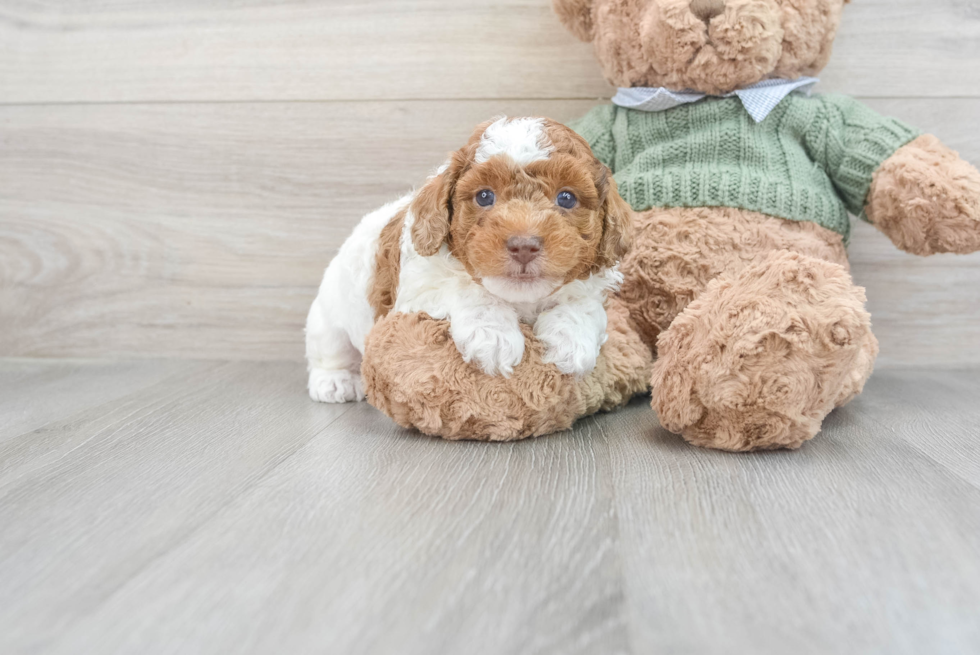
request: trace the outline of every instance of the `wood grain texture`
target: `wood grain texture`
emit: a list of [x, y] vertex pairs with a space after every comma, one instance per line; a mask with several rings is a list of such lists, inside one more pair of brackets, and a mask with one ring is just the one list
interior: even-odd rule
[[926, 369], [916, 373], [915, 394], [906, 392], [910, 385], [909, 373], [905, 371], [881, 371], [875, 374], [875, 387], [878, 393], [866, 395], [857, 410], [881, 417], [878, 421], [879, 426], [974, 486], [980, 488], [980, 404], [975, 399], [980, 398], [980, 376], [970, 371], [935, 371]]
[[0, 569], [1, 653], [46, 652], [57, 635], [112, 596], [126, 581], [195, 531], [221, 509], [352, 407], [313, 405], [303, 391], [303, 374], [300, 366], [213, 364], [208, 368], [50, 423], [0, 445]]
[[[980, 649], [980, 630], [974, 618], [980, 613], [980, 569], [975, 554], [980, 548], [980, 490], [918, 449], [941, 450], [926, 443], [938, 432], [949, 432], [948, 445], [977, 439], [976, 423], [966, 426], [961, 413], [975, 395], [977, 373], [935, 373], [936, 378], [970, 379], [971, 392], [958, 384], [946, 407], [952, 408], [924, 430], [917, 415], [896, 437], [893, 409], [920, 397], [922, 382], [917, 372], [890, 372], [882, 384], [873, 376], [863, 396], [826, 419], [823, 432], [799, 452], [758, 453], [747, 457], [694, 449], [660, 427], [642, 404], [606, 418], [603, 429], [609, 436], [633, 652], [808, 654], [876, 652], [913, 655], [924, 652], [971, 653]], [[947, 459], [970, 456], [973, 446], [950, 453]]]
[[[512, 444], [444, 442], [401, 430], [365, 403], [335, 407], [311, 403], [302, 392], [304, 373], [300, 363], [214, 363], [98, 407], [88, 407], [0, 445], [0, 647], [5, 654], [320, 653], [622, 654], [660, 652], [974, 654], [980, 647], [980, 562], [980, 487], [975, 455], [980, 371], [892, 371], [872, 377], [863, 396], [828, 418], [824, 431], [799, 451], [738, 455], [695, 449], [662, 429], [643, 397], [619, 412], [590, 418], [566, 433]], [[85, 401], [79, 387], [65, 394], [68, 403]], [[4, 364], [11, 376], [27, 363]]]
[[[498, 114], [542, 114], [566, 121], [585, 113], [596, 101], [485, 101], [0, 107], [0, 325], [0, 354], [24, 356], [132, 356], [249, 359], [301, 359], [302, 327], [324, 267], [355, 223], [365, 213], [415, 186], [485, 118]], [[857, 225], [851, 250], [855, 279], [868, 288], [875, 329], [882, 343], [881, 366], [980, 364], [980, 255], [916, 258], [900, 252], [868, 225]], [[921, 100], [869, 100], [873, 107], [933, 131], [970, 160], [980, 163], [980, 134], [975, 128], [980, 100], [960, 99], [941, 101]]]
[[[611, 89], [602, 78], [589, 45], [577, 42], [551, 13], [549, 0], [422, 0], [318, 1], [178, 2], [162, 3], [145, 0], [77, 3], [66, 5], [7, 0], [0, 7], [0, 103], [174, 101], [501, 98], [591, 98], [610, 95]], [[823, 76], [832, 89], [865, 96], [959, 96], [980, 94], [980, 67], [976, 66], [980, 36], [980, 12], [975, 3], [961, 0], [862, 0], [847, 7], [836, 44], [836, 55]]]
[[[625, 653], [627, 648], [606, 445], [586, 424], [578, 434], [496, 448], [480, 443], [450, 443], [411, 435], [365, 404], [360, 404], [274, 471], [206, 527], [141, 572], [87, 619], [65, 633], [52, 653], [136, 653], [176, 639], [188, 653], [310, 652], [427, 654], [432, 653]], [[130, 614], [130, 624], [107, 632], [104, 627], [127, 608], [140, 608]]]
[[82, 409], [103, 404], [153, 385], [171, 376], [188, 374], [204, 365], [192, 362], [176, 361], [116, 362], [24, 360], [0, 360], [0, 443], [56, 419], [71, 415]]

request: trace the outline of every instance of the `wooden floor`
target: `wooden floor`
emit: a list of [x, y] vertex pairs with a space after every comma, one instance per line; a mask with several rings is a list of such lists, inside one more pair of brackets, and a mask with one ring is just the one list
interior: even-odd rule
[[863, 396], [827, 419], [824, 432], [799, 451], [738, 455], [695, 449], [662, 429], [643, 398], [622, 411], [585, 420], [570, 432], [515, 444], [451, 443], [407, 433], [367, 404], [315, 405], [303, 394], [304, 370], [298, 363], [0, 360], [0, 653], [26, 653], [271, 653], [501, 653], [795, 653], [978, 653], [980, 645], [980, 371], [886, 371], [875, 374]]

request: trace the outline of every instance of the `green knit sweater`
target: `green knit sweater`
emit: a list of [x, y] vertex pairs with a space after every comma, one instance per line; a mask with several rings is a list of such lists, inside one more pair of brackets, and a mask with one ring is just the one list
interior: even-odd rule
[[847, 240], [850, 228], [847, 212], [862, 216], [872, 176], [882, 162], [920, 133], [896, 119], [883, 117], [847, 96], [790, 94], [760, 123], [755, 123], [736, 98], [709, 98], [660, 112], [647, 112], [610, 105], [598, 106], [571, 126], [588, 141], [596, 157], [612, 169], [621, 194], [638, 212], [654, 207], [726, 206], [755, 211], [787, 219], [812, 221], [840, 233]]

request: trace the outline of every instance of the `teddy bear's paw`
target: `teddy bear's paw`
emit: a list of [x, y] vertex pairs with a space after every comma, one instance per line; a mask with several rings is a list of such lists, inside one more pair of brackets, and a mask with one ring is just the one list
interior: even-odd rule
[[980, 172], [932, 135], [923, 135], [904, 146], [882, 164], [875, 173], [866, 210], [869, 219], [901, 249], [917, 255], [929, 255], [937, 253], [969, 253], [980, 250]]
[[471, 319], [465, 316], [453, 317], [450, 322], [451, 335], [464, 361], [468, 363], [474, 363], [484, 372], [490, 375], [512, 376], [515, 367], [523, 361], [525, 346], [525, 338], [516, 319], [510, 320], [503, 317], [497, 318], [485, 315]]
[[658, 340], [658, 357], [652, 375], [652, 405], [664, 427], [681, 435], [695, 445], [733, 451], [799, 447], [818, 432], [823, 419], [833, 408], [859, 393], [869, 374], [877, 349], [864, 303], [864, 291], [853, 284], [843, 266], [781, 250], [732, 277], [722, 277], [710, 283], [704, 293], [684, 310]]
[[365, 396], [362, 379], [359, 374], [346, 370], [328, 370], [316, 367], [310, 370], [308, 387], [310, 396], [314, 401], [329, 403], [343, 403], [363, 400]]

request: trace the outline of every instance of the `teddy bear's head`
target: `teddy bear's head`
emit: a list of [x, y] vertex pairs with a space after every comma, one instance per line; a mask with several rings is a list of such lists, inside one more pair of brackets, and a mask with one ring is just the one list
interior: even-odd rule
[[769, 78], [791, 78], [818, 73], [828, 61], [843, 5], [850, 0], [553, 0], [555, 11], [565, 26], [582, 40], [592, 43], [608, 80], [618, 87], [665, 87], [677, 91], [689, 89], [711, 94], [726, 93]]

